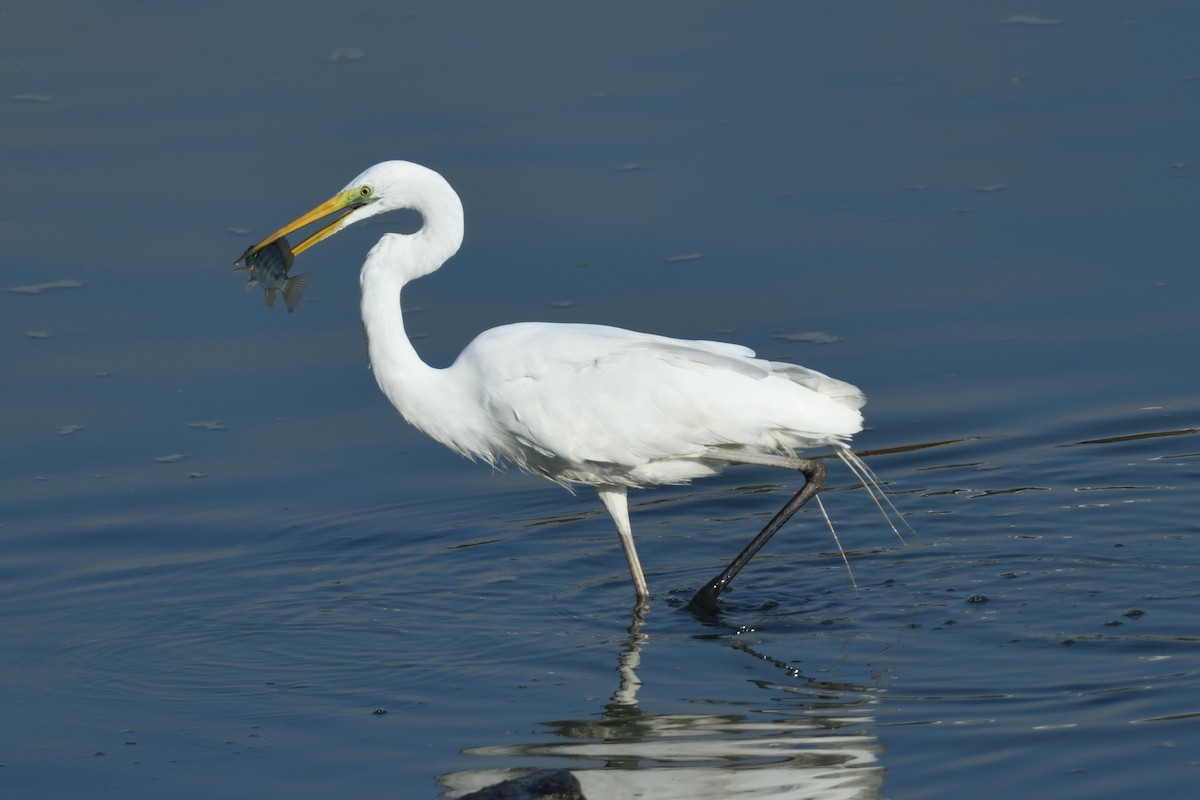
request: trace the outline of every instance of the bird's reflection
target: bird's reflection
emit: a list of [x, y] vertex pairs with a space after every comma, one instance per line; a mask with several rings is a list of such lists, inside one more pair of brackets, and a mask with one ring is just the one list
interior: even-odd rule
[[[588, 800], [653, 797], [657, 800], [698, 800], [734, 797], [819, 800], [864, 800], [881, 797], [883, 769], [877, 758], [878, 745], [874, 737], [861, 731], [867, 717], [846, 714], [846, 707], [828, 703], [831, 694], [846, 693], [860, 697], [871, 688], [808, 679], [806, 684], [824, 697], [820, 707], [808, 707], [799, 714], [794, 706], [750, 714], [653, 714], [642, 711], [637, 696], [643, 685], [637, 673], [649, 635], [643, 632], [644, 617], [636, 611], [617, 662], [618, 685], [598, 717], [544, 723], [558, 737], [556, 741], [476, 747], [467, 752], [490, 756], [520, 757], [522, 764], [514, 769], [466, 770], [439, 776], [449, 798], [517, 776], [535, 759], [544, 768], [548, 758], [568, 759], [558, 766], [576, 775]], [[788, 689], [807, 680], [792, 667], [754, 650], [738, 636], [725, 635], [720, 640], [786, 671]], [[767, 682], [759, 685], [774, 690], [784, 686]]]

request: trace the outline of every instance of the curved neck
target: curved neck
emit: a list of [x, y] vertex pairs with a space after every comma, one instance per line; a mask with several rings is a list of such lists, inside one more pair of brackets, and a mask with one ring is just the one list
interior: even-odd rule
[[396, 189], [384, 209], [410, 208], [421, 214], [424, 225], [414, 234], [386, 233], [368, 253], [361, 272], [362, 316], [367, 335], [372, 367], [382, 390], [411, 423], [419, 427], [424, 394], [429, 394], [441, 371], [431, 368], [420, 359], [406, 334], [400, 304], [401, 289], [410, 281], [433, 272], [458, 251], [464, 236], [464, 216], [461, 201], [449, 184], [437, 173], [407, 164], [409, 174], [405, 184]]
[[479, 407], [472, 394], [458, 389], [454, 370], [433, 368], [423, 362], [407, 336], [401, 309], [401, 291], [411, 276], [433, 272], [413, 269], [422, 256], [426, 256], [419, 233], [411, 235], [386, 234], [370, 252], [361, 271], [362, 299], [362, 317], [368, 341], [371, 368], [382, 391], [409, 423], [449, 448], [469, 457], [491, 458], [488, 447], [471, 432], [482, 430]]
[[367, 338], [371, 368], [382, 391], [411, 423], [420, 427], [422, 395], [437, 379], [438, 370], [424, 363], [413, 347], [406, 333], [401, 306], [401, 291], [409, 279], [403, 266], [411, 264], [412, 236], [387, 234], [372, 248], [363, 266], [360, 277], [362, 290], [361, 313]]
[[458, 251], [464, 235], [463, 210], [460, 199], [444, 178], [432, 171], [406, 162], [389, 162], [369, 169], [359, 180], [363, 182], [380, 181], [378, 203], [362, 207], [359, 218], [407, 207], [421, 214], [424, 224], [415, 234], [386, 233], [370, 251], [361, 270], [362, 317], [366, 331], [372, 369], [380, 388], [409, 423], [456, 451], [472, 457], [492, 458], [480, 424], [485, 419], [476, 394], [461, 389], [461, 370], [431, 368], [420, 359], [406, 334], [400, 302], [402, 288], [410, 281], [433, 272]]

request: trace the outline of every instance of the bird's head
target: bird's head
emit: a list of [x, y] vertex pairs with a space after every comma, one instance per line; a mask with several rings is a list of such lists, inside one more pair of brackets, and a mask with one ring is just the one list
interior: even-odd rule
[[461, 219], [461, 204], [447, 182], [437, 173], [419, 165], [404, 161], [388, 161], [370, 167], [335, 195], [270, 235], [244, 253], [237, 261], [243, 260], [283, 237], [333, 215], [339, 215], [292, 248], [292, 252], [297, 255], [346, 227], [378, 214], [404, 208], [416, 209], [428, 217], [428, 207], [435, 198], [453, 198], [452, 205], [457, 206], [457, 215]]

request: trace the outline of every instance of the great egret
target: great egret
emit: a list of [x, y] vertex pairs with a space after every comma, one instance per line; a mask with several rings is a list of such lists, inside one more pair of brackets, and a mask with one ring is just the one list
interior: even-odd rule
[[591, 484], [615, 523], [641, 606], [650, 596], [634, 543], [626, 501], [628, 488], [685, 483], [739, 462], [798, 470], [806, 483], [724, 571], [694, 594], [692, 607], [715, 610], [718, 595], [767, 540], [823, 486], [826, 472], [821, 460], [797, 457], [795, 451], [830, 446], [869, 490], [878, 483], [864, 463], [848, 449], [849, 438], [862, 429], [863, 394], [853, 385], [797, 365], [758, 359], [750, 348], [721, 342], [682, 340], [593, 324], [515, 323], [487, 330], [474, 339], [448, 368], [438, 369], [423, 363], [407, 337], [399, 298], [405, 284], [435, 271], [459, 250], [464, 234], [463, 207], [457, 194], [440, 174], [412, 162], [390, 161], [372, 166], [328, 200], [277, 231], [243, 254], [243, 259], [298, 229], [345, 211], [292, 249], [297, 255], [345, 227], [385, 212], [409, 208], [421, 214], [424, 225], [413, 234], [386, 233], [369, 252], [361, 270], [362, 310], [372, 368], [380, 388], [409, 423], [459, 454], [491, 464], [507, 462], [561, 484]]

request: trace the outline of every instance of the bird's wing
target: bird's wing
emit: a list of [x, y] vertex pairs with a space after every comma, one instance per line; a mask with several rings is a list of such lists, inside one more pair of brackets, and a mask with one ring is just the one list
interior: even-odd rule
[[517, 449], [570, 463], [601, 463], [631, 467], [662, 459], [699, 457], [714, 446], [733, 445], [776, 450], [780, 430], [798, 447], [846, 438], [861, 428], [861, 417], [853, 406], [820, 392], [823, 385], [850, 386], [802, 368], [789, 374], [736, 345], [678, 340], [600, 326], [525, 323], [489, 330], [467, 348], [452, 369], [473, 373], [462, 385], [481, 392], [480, 401], [497, 427], [496, 436], [507, 437]]

